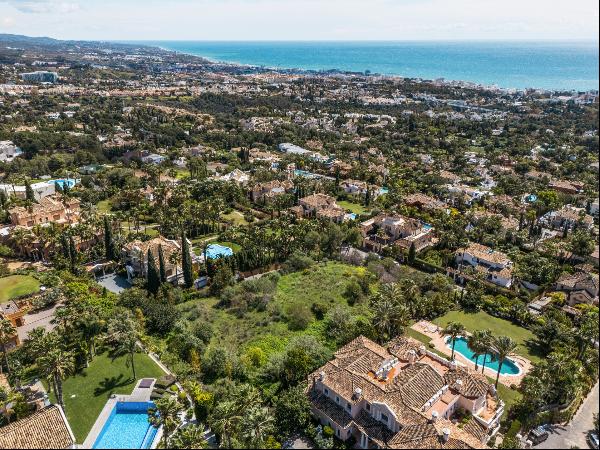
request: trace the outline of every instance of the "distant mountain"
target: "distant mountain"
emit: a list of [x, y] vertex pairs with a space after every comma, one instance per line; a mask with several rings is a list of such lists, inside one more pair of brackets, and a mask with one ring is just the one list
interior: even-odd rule
[[8, 44], [17, 45], [21, 44], [36, 45], [50, 45], [59, 43], [60, 41], [52, 38], [46, 37], [31, 37], [22, 35], [6, 34], [0, 33], [0, 41], [4, 44]]

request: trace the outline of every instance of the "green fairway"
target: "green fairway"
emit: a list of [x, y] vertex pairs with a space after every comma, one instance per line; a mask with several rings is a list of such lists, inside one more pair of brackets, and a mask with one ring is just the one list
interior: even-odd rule
[[16, 298], [38, 292], [40, 287], [39, 281], [32, 277], [23, 275], [12, 275], [4, 278], [0, 278], [0, 302], [4, 302]]
[[450, 322], [457, 322], [462, 324], [471, 333], [477, 330], [489, 329], [494, 336], [507, 336], [514, 340], [518, 345], [516, 353], [528, 359], [533, 362], [538, 362], [540, 358], [536, 351], [535, 342], [535, 337], [531, 331], [525, 328], [516, 325], [506, 320], [496, 318], [482, 311], [475, 313], [469, 313], [462, 311], [452, 311], [432, 322], [444, 328]]
[[[126, 366], [126, 358], [122, 357], [112, 360], [106, 353], [95, 357], [88, 367], [74, 376], [67, 379], [63, 382], [65, 409], [66, 415], [78, 443], [83, 442], [111, 394], [131, 394], [137, 380], [132, 380], [132, 369]], [[146, 354], [135, 354], [135, 361], [136, 375], [138, 380], [142, 378], [159, 378], [165, 374]], [[56, 399], [52, 392], [51, 399], [54, 403]]]

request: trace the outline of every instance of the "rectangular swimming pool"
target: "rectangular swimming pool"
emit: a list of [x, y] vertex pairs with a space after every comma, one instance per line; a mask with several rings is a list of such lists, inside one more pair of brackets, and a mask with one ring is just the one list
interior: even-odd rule
[[112, 410], [110, 415], [104, 425], [93, 446], [94, 449], [149, 449], [158, 430], [148, 423], [148, 417], [147, 410], [156, 406], [151, 402], [117, 402]]

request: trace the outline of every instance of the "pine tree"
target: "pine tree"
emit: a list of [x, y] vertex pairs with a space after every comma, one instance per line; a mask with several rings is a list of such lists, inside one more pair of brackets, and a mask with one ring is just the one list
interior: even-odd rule
[[193, 277], [193, 272], [192, 263], [189, 246], [185, 233], [186, 232], [182, 232], [182, 267], [184, 279], [184, 284], [186, 288], [192, 288], [194, 280]]
[[413, 265], [416, 258], [416, 250], [414, 242], [412, 242], [410, 248], [409, 247], [408, 259], [408, 263], [411, 265]]
[[114, 243], [112, 229], [108, 216], [104, 216], [104, 231], [105, 251], [105, 255], [106, 259], [110, 261], [115, 259]]
[[159, 244], [158, 250], [159, 266], [160, 281], [163, 283], [167, 281], [166, 273], [166, 269], [164, 255], [162, 244]]
[[147, 288], [149, 292], [156, 295], [161, 285], [159, 273], [157, 268], [155, 259], [150, 250], [148, 248], [147, 257]]
[[26, 200], [28, 201], [33, 202], [35, 201], [35, 197], [34, 192], [28, 180], [25, 182], [25, 186]]

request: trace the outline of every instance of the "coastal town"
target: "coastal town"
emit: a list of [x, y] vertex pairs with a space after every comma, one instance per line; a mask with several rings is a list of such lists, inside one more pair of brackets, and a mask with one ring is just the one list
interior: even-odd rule
[[599, 178], [598, 91], [583, 92], [501, 88], [462, 81], [394, 77], [372, 73], [275, 69], [221, 63], [145, 45], [56, 40], [0, 34], [0, 448], [390, 448], [537, 448], [559, 437], [577, 448], [598, 447]]

